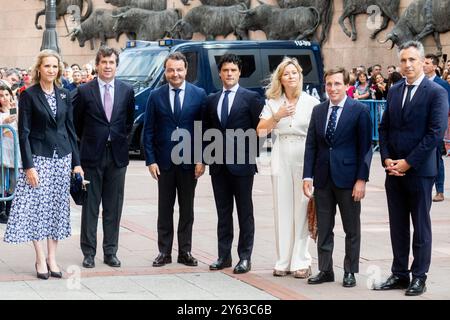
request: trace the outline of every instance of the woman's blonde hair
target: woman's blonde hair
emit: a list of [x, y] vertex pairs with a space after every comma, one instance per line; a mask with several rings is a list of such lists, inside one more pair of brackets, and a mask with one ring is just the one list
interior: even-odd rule
[[285, 57], [272, 74], [271, 76], [271, 80], [266, 90], [266, 95], [267, 99], [279, 99], [284, 92], [284, 89], [281, 83], [281, 79], [283, 75], [285, 68], [289, 65], [293, 65], [297, 70], [299, 74], [299, 84], [294, 95], [297, 99], [301, 94], [303, 86], [303, 80], [302, 69], [296, 58]]
[[39, 83], [41, 78], [39, 69], [41, 66], [44, 58], [51, 57], [55, 57], [58, 61], [58, 73], [55, 82], [57, 86], [61, 86], [61, 80], [62, 74], [64, 70], [64, 66], [60, 55], [56, 52], [52, 50], [46, 49], [44, 50], [43, 50], [37, 55], [35, 63], [32, 68], [31, 74], [33, 83], [38, 84]]

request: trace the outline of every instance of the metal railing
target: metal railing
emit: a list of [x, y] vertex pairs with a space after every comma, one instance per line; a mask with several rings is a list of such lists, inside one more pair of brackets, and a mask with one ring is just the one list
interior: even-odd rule
[[[365, 104], [369, 107], [371, 119], [372, 119], [372, 132], [373, 150], [376, 151], [379, 149], [379, 135], [378, 128], [385, 110], [386, 104], [386, 100], [358, 100]], [[447, 156], [450, 156], [450, 117], [448, 120], [449, 125], [445, 134], [444, 141], [447, 147]]]
[[386, 106], [386, 100], [358, 100], [361, 102], [365, 104], [369, 107], [370, 114], [372, 121], [372, 132], [373, 150], [376, 151], [379, 149], [379, 136], [378, 127], [382, 119], [383, 114]]
[[[7, 124], [2, 124], [4, 125], [0, 125], [0, 161], [1, 169], [0, 167], [1, 179], [0, 184], [1, 188], [0, 201], [9, 201], [13, 199], [15, 191], [13, 189], [10, 193], [10, 180], [11, 169], [13, 169], [13, 173], [15, 177], [14, 181], [18, 181], [17, 180], [19, 169], [19, 147], [18, 136], [16, 130], [11, 126]], [[13, 152], [13, 159], [12, 163], [13, 167], [11, 167], [11, 163], [7, 163], [7, 156], [9, 155], [5, 154], [11, 151]], [[12, 133], [12, 141], [8, 141], [7, 139], [11, 139], [10, 137], [5, 137], [4, 134], [5, 129]], [[7, 150], [8, 147], [13, 149]]]

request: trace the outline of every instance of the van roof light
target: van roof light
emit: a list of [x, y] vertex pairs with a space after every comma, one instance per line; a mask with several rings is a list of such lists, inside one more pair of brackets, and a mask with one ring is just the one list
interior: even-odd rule
[[174, 42], [173, 39], [161, 39], [163, 40], [159, 40], [159, 46], [173, 46]]

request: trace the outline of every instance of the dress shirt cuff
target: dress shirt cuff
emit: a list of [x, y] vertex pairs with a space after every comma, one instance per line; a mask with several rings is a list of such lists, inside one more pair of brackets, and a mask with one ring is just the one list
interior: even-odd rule
[[303, 178], [303, 181], [313, 181], [313, 178], [310, 178], [306, 177], [308, 178]]

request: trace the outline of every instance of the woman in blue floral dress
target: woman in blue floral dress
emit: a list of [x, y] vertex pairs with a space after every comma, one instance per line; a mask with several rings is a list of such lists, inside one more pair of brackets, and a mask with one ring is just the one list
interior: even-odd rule
[[[18, 178], [15, 197], [13, 201], [4, 239], [5, 242], [14, 243], [33, 242], [36, 255], [36, 261], [35, 266], [38, 278], [46, 279], [50, 276], [61, 278], [62, 274], [56, 262], [56, 252], [58, 241], [69, 237], [71, 233], [70, 218], [70, 179], [71, 171], [82, 173], [73, 121], [71, 100], [68, 91], [58, 87], [63, 69], [62, 60], [56, 52], [49, 50], [43, 50], [38, 56], [32, 73], [35, 84], [22, 93], [19, 102], [19, 114], [18, 129], [23, 168]], [[48, 257], [45, 256], [44, 240], [47, 240]]]

